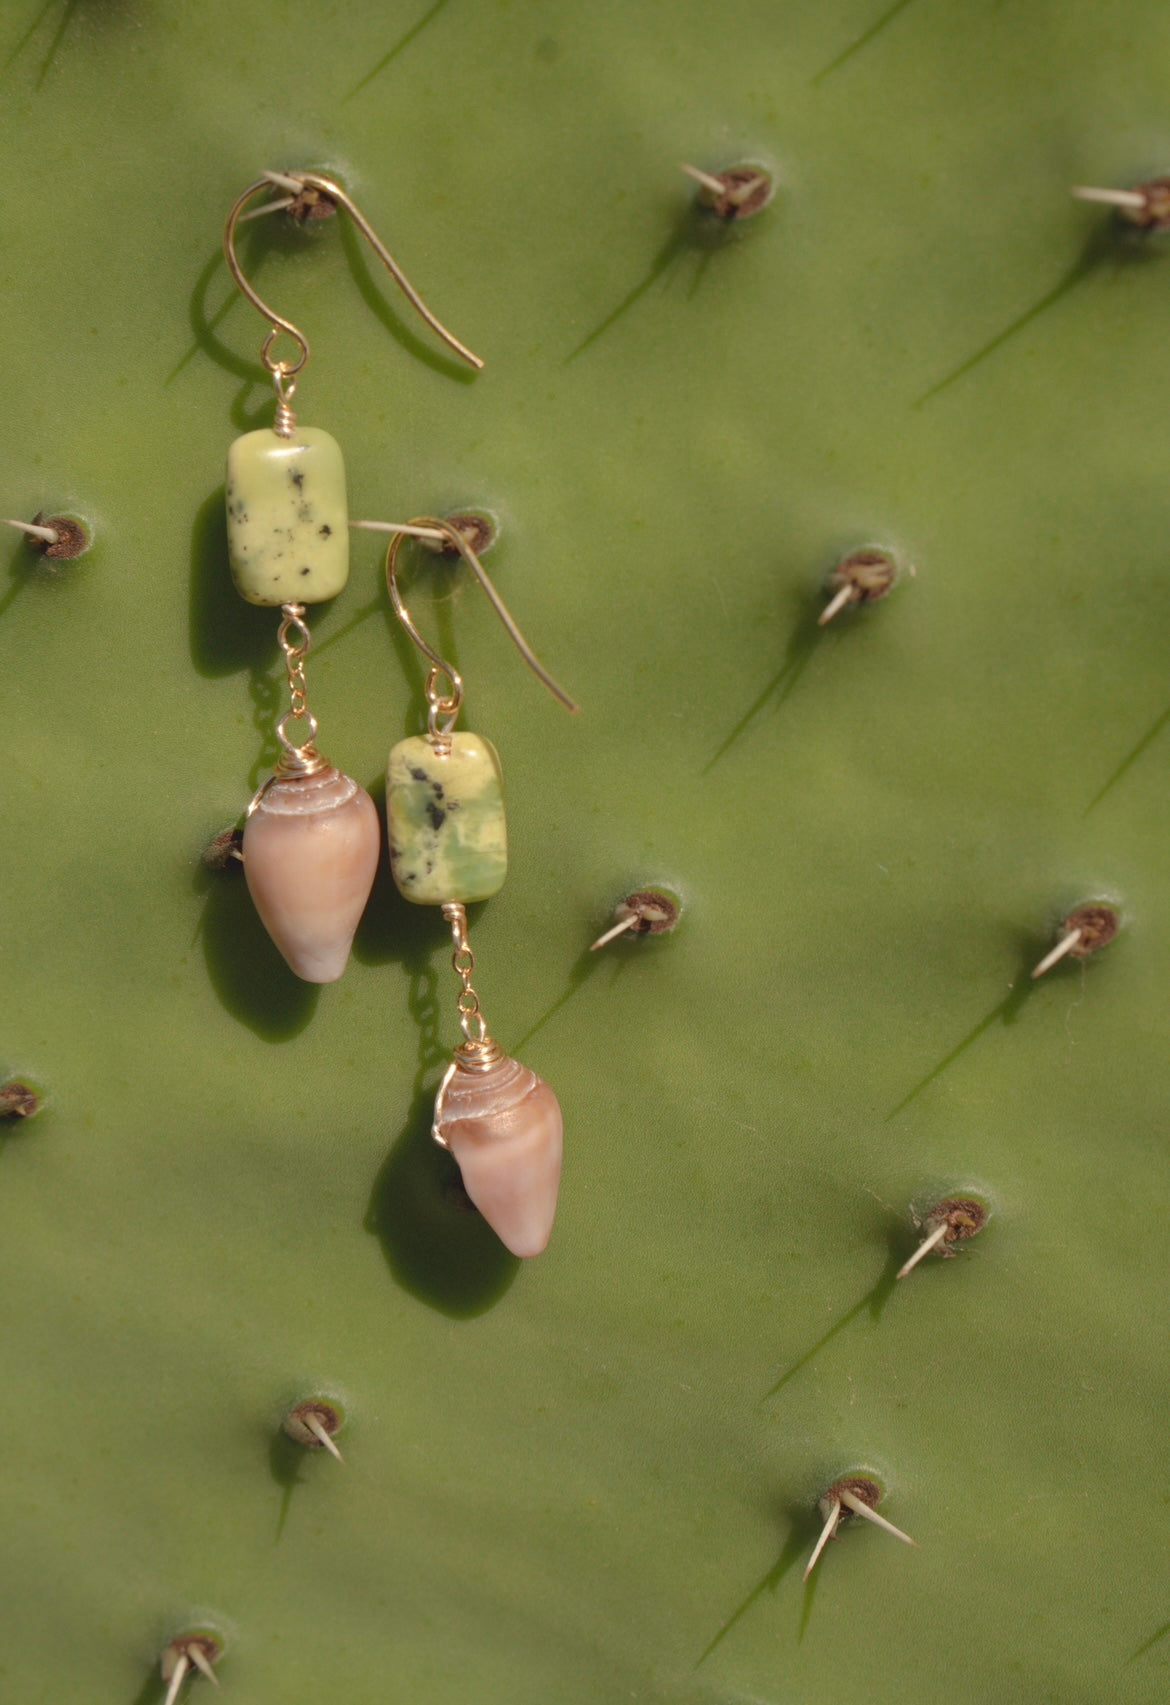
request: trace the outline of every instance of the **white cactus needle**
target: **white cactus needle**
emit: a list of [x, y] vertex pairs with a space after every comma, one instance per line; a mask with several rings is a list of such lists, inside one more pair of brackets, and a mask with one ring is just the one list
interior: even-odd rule
[[841, 585], [829, 603], [818, 617], [818, 625], [825, 626], [849, 603], [856, 597], [856, 590], [850, 582]]
[[900, 1280], [909, 1274], [918, 1263], [947, 1236], [950, 1230], [949, 1222], [944, 1218], [919, 1246], [915, 1252], [897, 1273], [896, 1278]]
[[218, 1689], [220, 1688], [219, 1680], [215, 1674], [210, 1660], [204, 1650], [198, 1643], [193, 1643], [188, 1650], [188, 1655], [191, 1661], [204, 1677]]
[[836, 1532], [840, 1519], [842, 1508], [841, 1502], [835, 1497], [832, 1501], [830, 1511], [802, 1577], [807, 1580], [815, 1567], [826, 1545]]
[[53, 529], [46, 526], [14, 519], [4, 519], [2, 523], [20, 531], [29, 537], [43, 542], [49, 545], [53, 545], [59, 543], [59, 534]]
[[601, 936], [591, 944], [590, 951], [596, 951], [625, 932], [637, 926], [641, 920], [636, 912], [631, 912], [622, 918]]
[[186, 1653], [181, 1653], [172, 1672], [165, 1699], [164, 1705], [175, 1705], [181, 1686], [190, 1666], [190, 1659]]
[[1043, 975], [1069, 953], [1074, 950], [1081, 940], [1084, 932], [1078, 927], [1067, 932], [1046, 956], [1032, 969], [1031, 976], [1035, 980]]
[[846, 1488], [842, 1488], [839, 1493], [841, 1503], [855, 1514], [871, 1522], [908, 1545], [917, 1548], [917, 1542], [880, 1515], [863, 1500]]
[[330, 1434], [316, 1415], [310, 1413], [304, 1416], [304, 1424], [313, 1434], [317, 1438], [318, 1442], [332, 1454], [338, 1462], [344, 1464], [343, 1456]]

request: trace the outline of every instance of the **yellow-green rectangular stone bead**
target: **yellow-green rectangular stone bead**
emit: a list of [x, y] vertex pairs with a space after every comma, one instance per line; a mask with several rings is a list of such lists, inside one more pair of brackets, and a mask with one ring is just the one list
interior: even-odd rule
[[387, 774], [387, 820], [392, 873], [404, 898], [418, 904], [469, 903], [493, 896], [504, 883], [507, 866], [506, 832], [499, 758], [490, 742], [472, 733], [452, 733], [448, 755], [440, 755], [425, 736], [410, 737], [396, 744], [389, 755]]
[[266, 428], [236, 438], [229, 451], [226, 488], [229, 555], [234, 582], [242, 597], [252, 604], [277, 606], [287, 603], [317, 603], [334, 597], [344, 586], [348, 576], [348, 519], [344, 463], [339, 445], [327, 431], [301, 426], [287, 439]]

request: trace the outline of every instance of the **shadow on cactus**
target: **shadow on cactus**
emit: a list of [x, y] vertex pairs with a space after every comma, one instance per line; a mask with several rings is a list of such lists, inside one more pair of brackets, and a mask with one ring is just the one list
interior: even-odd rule
[[[262, 383], [262, 370], [257, 362], [239, 355], [216, 336], [216, 330], [241, 299], [230, 280], [228, 294], [218, 308], [208, 312], [207, 297], [212, 283], [221, 271], [228, 275], [222, 248], [217, 247], [202, 268], [189, 297], [188, 312], [192, 341], [166, 377], [165, 384], [169, 386], [199, 352], [206, 353], [219, 367], [251, 383]], [[239, 237], [239, 247], [245, 251], [241, 258], [253, 283], [274, 250], [298, 253], [306, 241], [311, 241], [316, 222], [300, 223], [294, 220], [268, 217], [263, 233], [254, 223]]]
[[786, 643], [783, 660], [780, 667], [739, 718], [704, 767], [702, 774], [708, 774], [748, 730], [757, 717], [771, 701], [774, 712], [779, 710], [794, 690], [813, 655], [819, 641], [835, 641], [842, 630], [835, 630], [831, 636], [825, 636], [819, 622], [819, 608], [802, 594], [797, 603], [795, 620]]
[[893, 0], [892, 4], [867, 27], [832, 58], [811, 80], [810, 87], [815, 88], [863, 49], [894, 21], [897, 17], [913, 0]]
[[792, 1362], [765, 1394], [764, 1402], [773, 1397], [813, 1360], [855, 1319], [867, 1310], [874, 1324], [879, 1322], [886, 1305], [893, 1294], [904, 1255], [904, 1230], [891, 1226], [887, 1235], [887, 1259], [882, 1271], [874, 1285], [853, 1305], [832, 1324], [826, 1332]]
[[[537, 1033], [560, 1012], [600, 966], [603, 962], [586, 948], [571, 968], [564, 990], [520, 1038], [515, 1045], [517, 1052], [522, 1051]], [[626, 958], [615, 955], [612, 962], [612, 974], [611, 983], [616, 980], [629, 962]]]
[[35, 583], [51, 594], [53, 588], [67, 583], [73, 569], [73, 563], [67, 560], [80, 555], [91, 547], [92, 540], [88, 535], [88, 525], [77, 515], [59, 515], [54, 512], [51, 516], [46, 513], [37, 513], [36, 524], [70, 525], [76, 534], [78, 523], [87, 536], [81, 549], [63, 549], [46, 550], [43, 544], [26, 538], [18, 541], [9, 560], [10, 586], [0, 594], [0, 620], [4, 616], [25, 587]]
[[0, 70], [8, 71], [28, 48], [32, 59], [35, 55], [30, 46], [44, 25], [47, 35], [51, 14], [57, 12], [45, 50], [41, 55], [34, 86], [39, 91], [47, 80], [75, 22], [87, 30], [104, 24], [110, 26], [133, 20], [133, 8], [123, 0], [45, 0], [45, 4], [35, 12], [25, 30], [11, 49]]
[[211, 985], [225, 1010], [261, 1039], [274, 1044], [288, 1041], [302, 1032], [315, 1012], [320, 986], [299, 980], [291, 973], [260, 920], [243, 879], [242, 867], [238, 863], [215, 874], [201, 866], [195, 878], [195, 889], [208, 895], [198, 932]]
[[1079, 257], [1060, 280], [1041, 297], [916, 399], [913, 407], [921, 408], [975, 368], [1067, 294], [1078, 284], [1108, 265], [1119, 268], [1160, 257], [1162, 250], [1150, 244], [1150, 234], [1114, 218], [1095, 227], [1088, 238]]
[[0, 596], [0, 619], [2, 619], [18, 596], [28, 583], [33, 571], [33, 565], [30, 559], [27, 545], [19, 543], [10, 558], [10, 585]]
[[1042, 951], [1034, 936], [1028, 936], [1021, 947], [1021, 962], [1006, 996], [997, 1002], [908, 1092], [885, 1117], [887, 1123], [894, 1119], [947, 1070], [998, 1020], [1007, 1027], [1017, 1022], [1027, 1001], [1040, 985], [1033, 978], [1032, 974], [1038, 954]]
[[203, 678], [215, 678], [248, 669], [254, 672], [271, 666], [276, 653], [271, 614], [266, 608], [242, 601], [233, 589], [224, 521], [225, 488], [221, 483], [197, 511], [191, 531], [189, 594], [189, 642], [192, 665]]
[[[228, 421], [240, 433], [270, 425], [273, 394], [257, 361], [239, 355], [215, 334], [239, 298], [234, 288], [220, 307], [210, 314], [207, 308], [207, 293], [220, 268], [226, 269], [222, 251], [217, 250], [201, 270], [190, 296], [189, 311], [193, 340], [167, 375], [165, 385], [173, 383], [197, 354], [205, 354], [220, 368], [244, 380], [228, 407]], [[292, 219], [265, 219], [267, 245], [260, 245], [256, 227], [248, 227], [240, 246], [248, 245], [242, 262], [254, 283], [266, 257], [277, 247], [296, 252], [304, 240], [300, 233], [316, 228], [312, 220], [304, 226]], [[253, 406], [249, 397], [259, 386], [259, 401]]]
[[362, 299], [380, 323], [405, 353], [437, 373], [465, 385], [474, 384], [477, 372], [452, 356], [435, 349], [402, 320], [391, 305], [382, 287], [382, 280], [371, 270], [361, 235], [349, 220], [341, 220], [341, 243], [348, 262], [353, 280]]
[[152, 1670], [129, 1705], [163, 1705], [166, 1689], [166, 1685], [156, 1670]]
[[343, 100], [349, 101], [359, 94], [377, 78], [426, 28], [448, 4], [450, 0], [433, 0], [431, 7], [406, 30], [347, 94]]
[[275, 1542], [280, 1543], [289, 1516], [294, 1490], [306, 1483], [301, 1471], [308, 1459], [304, 1448], [278, 1429], [270, 1435], [268, 1447], [268, 1465], [273, 1481], [282, 1490], [275, 1532]]
[[407, 1012], [418, 1036], [418, 1064], [407, 1118], [373, 1183], [364, 1228], [378, 1238], [393, 1278], [409, 1292], [441, 1312], [463, 1319], [486, 1312], [510, 1286], [520, 1263], [504, 1247], [468, 1198], [456, 1162], [431, 1137], [438, 1073], [449, 1055], [442, 1029], [454, 1006], [441, 1002], [438, 960], [445, 968], [448, 957], [434, 936], [429, 908], [412, 907], [398, 897], [384, 860], [354, 944], [355, 957], [368, 964], [399, 960], [410, 974]]
[[565, 366], [576, 360], [631, 310], [652, 287], [672, 273], [682, 271], [688, 258], [695, 262], [689, 270], [688, 300], [696, 295], [715, 257], [737, 246], [747, 234], [749, 226], [722, 218], [693, 198], [675, 217], [672, 228], [643, 275], [614, 308], [593, 327], [566, 358]]
[[[1126, 775], [1170, 721], [1170, 705], [1167, 705], [1130, 748], [1120, 763], [1116, 765], [1084, 810], [1083, 816], [1089, 816], [1112, 790]], [[0, 603], [0, 612], [6, 606]]]
[[[826, 607], [821, 607], [801, 591], [793, 600], [793, 623], [780, 667], [741, 715], [702, 770], [707, 775], [746, 732], [770, 701], [777, 712], [796, 688], [820, 641], [836, 640], [853, 630], [859, 608], [884, 600], [898, 580], [915, 572], [912, 566], [899, 571], [897, 553], [881, 547], [865, 546], [841, 557], [823, 583], [825, 590], [837, 593]], [[854, 612], [839, 619], [828, 636], [825, 625], [842, 609]]]
[[[765, 1592], [776, 1593], [782, 1581], [800, 1559], [805, 1556], [816, 1537], [818, 1526], [816, 1511], [791, 1501], [782, 1507], [780, 1514], [789, 1524], [788, 1534], [775, 1561], [718, 1630], [696, 1662], [696, 1670], [708, 1659]], [[801, 1621], [799, 1638], [803, 1637], [811, 1609], [812, 1598], [818, 1577], [814, 1574], [805, 1585], [805, 1603]]]
[[44, 1109], [46, 1097], [44, 1087], [23, 1077], [15, 1077], [0, 1084], [0, 1157], [4, 1154], [11, 1140], [27, 1129], [29, 1121], [36, 1118]]
[[[427, 1073], [438, 1070], [448, 1056], [440, 1031], [444, 1016], [439, 1000], [439, 977], [435, 964], [436, 956], [447, 964], [443, 938], [435, 934], [433, 913], [429, 907], [414, 906], [402, 898], [394, 884], [388, 859], [383, 848], [370, 897], [354, 937], [352, 952], [354, 959], [368, 967], [399, 963], [408, 971], [411, 979], [408, 1001], [409, 1015], [419, 1034], [417, 1089]], [[385, 821], [385, 772], [368, 782], [367, 789], [381, 820]]]
[[375, 1180], [366, 1217], [366, 1229], [378, 1238], [394, 1279], [419, 1300], [454, 1318], [470, 1318], [486, 1312], [509, 1289], [521, 1262], [509, 1253], [466, 1196], [457, 1164], [431, 1138], [435, 1093], [433, 1084], [415, 1095], [406, 1121]]

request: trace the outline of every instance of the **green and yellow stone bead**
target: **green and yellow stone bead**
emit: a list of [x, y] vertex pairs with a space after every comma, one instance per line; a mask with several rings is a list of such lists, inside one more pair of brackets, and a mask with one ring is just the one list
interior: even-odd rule
[[387, 774], [387, 820], [392, 874], [401, 894], [417, 904], [471, 903], [493, 896], [503, 885], [507, 868], [506, 832], [499, 758], [490, 742], [474, 734], [459, 732], [449, 735], [450, 749], [444, 754], [422, 736], [409, 737], [395, 745], [389, 756]]
[[329, 600], [345, 587], [349, 563], [348, 519], [344, 462], [337, 440], [323, 430], [300, 426], [287, 439], [266, 428], [238, 437], [229, 450], [226, 487], [229, 554], [235, 586], [245, 600], [257, 605], [308, 604]]

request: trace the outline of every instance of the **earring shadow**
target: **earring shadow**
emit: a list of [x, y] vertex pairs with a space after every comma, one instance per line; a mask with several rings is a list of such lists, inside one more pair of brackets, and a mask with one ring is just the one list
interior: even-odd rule
[[[437, 1078], [450, 1056], [441, 1035], [443, 1015], [439, 1000], [439, 976], [434, 961], [439, 949], [431, 908], [416, 908], [401, 900], [397, 909], [413, 915], [402, 919], [406, 942], [400, 937], [393, 955], [411, 970], [408, 1012], [418, 1031], [418, 1063], [407, 1117], [373, 1182], [364, 1227], [378, 1239], [393, 1280], [421, 1301], [452, 1318], [470, 1318], [485, 1312], [504, 1294], [516, 1276], [520, 1263], [503, 1245], [467, 1197], [456, 1162], [431, 1136]], [[368, 937], [363, 952], [371, 953]]]
[[[167, 377], [168, 384], [178, 376], [197, 352], [202, 352], [223, 370], [251, 383], [257, 382], [264, 370], [256, 360], [239, 355], [216, 335], [216, 329], [241, 299], [233, 283], [219, 308], [209, 313], [207, 302], [210, 287], [221, 270], [228, 275], [223, 250], [217, 247], [201, 269], [188, 302], [188, 315], [193, 342]], [[278, 214], [247, 223], [237, 234], [237, 250], [242, 268], [254, 287], [270, 255], [278, 252], [297, 253], [314, 240], [315, 222], [303, 226]]]
[[164, 387], [171, 385], [200, 351], [208, 354], [222, 367], [226, 367], [240, 376], [249, 376], [245, 364], [214, 336], [214, 331], [228, 315], [240, 298], [234, 286], [214, 313], [208, 311], [207, 298], [211, 283], [224, 264], [222, 251], [216, 250], [201, 269], [188, 302], [188, 319], [193, 338], [178, 361], [165, 377]]
[[[403, 710], [400, 738], [418, 732], [426, 725], [428, 709], [424, 691], [425, 671], [419, 667], [420, 658], [413, 641], [395, 616], [380, 577], [379, 586], [374, 598], [333, 634], [315, 646], [314, 655], [318, 656], [366, 620], [380, 616], [388, 640], [395, 654], [401, 676], [409, 685], [410, 697]], [[420, 625], [454, 669], [459, 672], [459, 648], [455, 633], [454, 599], [449, 593], [436, 599], [432, 608], [413, 612]], [[439, 564], [436, 572], [453, 578], [453, 584], [458, 587], [461, 567]], [[413, 605], [417, 602], [406, 574], [400, 571], [399, 582]]]
[[436, 916], [432, 908], [413, 906], [401, 898], [393, 882], [388, 853], [384, 840], [385, 810], [385, 773], [368, 782], [366, 789], [372, 800], [383, 828], [383, 840], [373, 886], [354, 938], [352, 956], [366, 966], [380, 966], [396, 963], [412, 966], [422, 962], [442, 941], [435, 930]]
[[302, 981], [289, 969], [268, 935], [251, 900], [241, 868], [230, 868], [213, 874], [201, 868], [195, 878], [196, 889], [207, 896], [198, 931], [210, 983], [223, 1008], [265, 1042], [283, 1043], [300, 1034], [310, 1021], [319, 999], [319, 986]]
[[256, 671], [270, 664], [274, 648], [273, 610], [247, 603], [235, 590], [229, 565], [224, 488], [220, 485], [197, 510], [191, 533], [189, 587], [189, 643], [192, 664], [202, 677], [215, 678], [247, 669]]
[[377, 1237], [395, 1281], [424, 1303], [453, 1318], [471, 1318], [486, 1312], [510, 1288], [521, 1262], [507, 1250], [467, 1198], [456, 1163], [431, 1137], [435, 1090], [433, 1085], [415, 1095], [408, 1116], [372, 1186], [365, 1228]]
[[442, 353], [418, 335], [399, 317], [383, 292], [381, 278], [375, 276], [360, 233], [348, 218], [343, 218], [341, 225], [341, 244], [350, 268], [352, 278], [362, 299], [380, 324], [407, 354], [442, 376], [466, 385], [474, 383], [478, 370], [452, 354]]
[[[223, 487], [219, 487], [201, 504], [192, 526], [189, 579], [189, 643], [192, 665], [207, 679], [245, 671], [259, 751], [247, 781], [254, 790], [277, 756], [274, 729], [282, 685], [273, 666], [276, 644], [275, 611], [248, 604], [234, 590], [228, 560]], [[200, 867], [195, 876], [195, 890], [207, 896], [198, 932], [211, 985], [225, 1010], [265, 1041], [279, 1044], [299, 1034], [309, 1023], [319, 998], [319, 987], [301, 981], [291, 972], [269, 938], [254, 909], [238, 864], [214, 875]]]
[[[272, 424], [272, 394], [270, 381], [264, 369], [255, 361], [240, 356], [216, 336], [216, 330], [240, 298], [234, 287], [219, 308], [209, 313], [207, 306], [208, 292], [221, 267], [227, 268], [221, 251], [217, 250], [202, 267], [189, 299], [189, 317], [193, 340], [165, 378], [167, 386], [176, 380], [196, 354], [202, 352], [220, 368], [244, 381], [229, 407], [229, 420], [238, 432], [248, 431]], [[314, 240], [315, 221], [303, 227], [276, 214], [246, 225], [238, 236], [238, 248], [242, 250], [241, 263], [248, 278], [254, 285], [268, 256], [277, 251], [298, 252], [306, 242]], [[251, 406], [248, 399], [259, 386], [259, 400]]]

